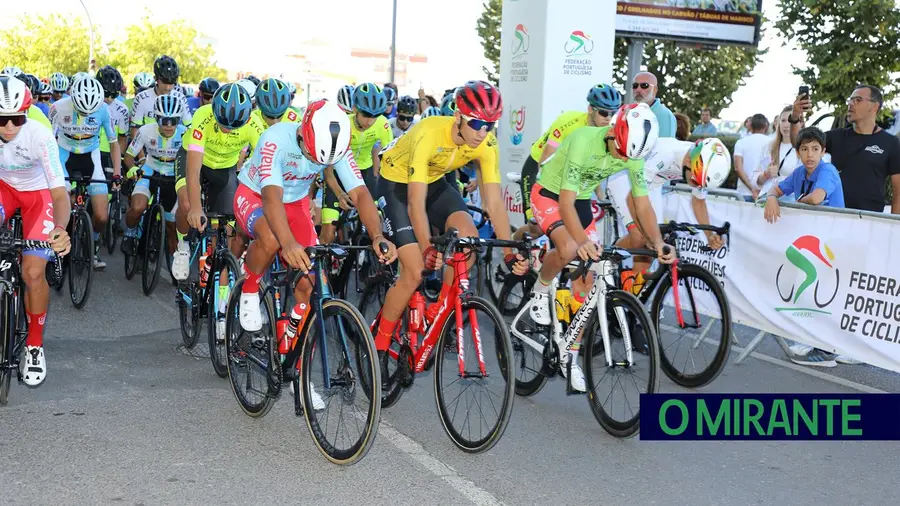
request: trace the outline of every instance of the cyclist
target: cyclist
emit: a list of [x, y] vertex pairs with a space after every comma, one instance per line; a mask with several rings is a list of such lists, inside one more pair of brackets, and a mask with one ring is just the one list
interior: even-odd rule
[[[286, 82], [290, 92], [290, 100], [291, 104], [294, 100], [296, 95], [296, 85], [291, 82]], [[303, 111], [299, 108], [293, 105], [291, 105], [288, 107], [293, 111], [299, 115], [302, 115]]]
[[65, 74], [58, 72], [51, 74], [50, 83], [52, 91], [52, 103], [68, 96], [66, 93], [69, 87], [69, 81]]
[[[104, 129], [110, 142], [110, 155], [113, 168], [113, 178], [119, 178], [121, 174], [121, 154], [117, 135], [111, 124], [108, 106], [104, 102], [104, 91], [100, 82], [90, 76], [76, 80], [72, 86], [70, 97], [54, 103], [51, 109], [50, 119], [59, 145], [59, 156], [66, 175], [90, 176], [93, 180], [106, 180], [100, 158], [100, 130]], [[104, 230], [108, 217], [108, 191], [106, 183], [92, 183], [87, 187], [91, 199], [95, 248], [93, 264], [95, 269], [103, 269], [107, 265], [99, 257], [99, 231]]]
[[388, 82], [389, 85], [382, 89], [386, 99], [386, 109], [382, 114], [388, 119], [394, 118], [397, 114], [396, 107], [398, 98], [398, 94], [395, 86]]
[[440, 109], [441, 115], [446, 116], [453, 116], [456, 110], [456, 104], [455, 97], [453, 93], [444, 96], [441, 103]]
[[[648, 106], [634, 104], [619, 109], [614, 126], [580, 128], [568, 136], [560, 146], [556, 155], [543, 166], [540, 176], [532, 189], [531, 203], [536, 220], [541, 229], [551, 240], [554, 247], [545, 255], [539, 276], [533, 287], [530, 314], [536, 325], [551, 325], [551, 285], [564, 266], [575, 258], [599, 260], [598, 239], [591, 203], [591, 196], [603, 179], [622, 171], [628, 171], [638, 220], [663, 263], [670, 263], [674, 257], [674, 251], [664, 245], [647, 193], [643, 160], [651, 151], [658, 138], [659, 128], [655, 116]], [[571, 363], [570, 384], [574, 390], [585, 391], [584, 375], [577, 361], [581, 335], [570, 353], [561, 357], [564, 365]], [[583, 281], [573, 282], [573, 292], [579, 302], [583, 302], [588, 287]]]
[[[124, 152], [127, 147], [129, 112], [125, 104], [117, 99], [122, 87], [123, 81], [120, 72], [108, 64], [97, 71], [96, 79], [101, 83], [104, 91], [104, 100], [109, 110], [110, 122], [118, 137], [119, 147], [120, 152]], [[106, 136], [105, 131], [101, 129], [100, 138], [101, 164], [108, 174], [112, 169], [109, 141]]]
[[422, 119], [433, 116], [443, 116], [442, 112], [440, 108], [433, 106], [428, 108], [422, 113], [421, 118]]
[[252, 121], [257, 122], [258, 126], [263, 130], [279, 122], [300, 123], [300, 116], [290, 108], [290, 91], [286, 83], [274, 78], [268, 78], [260, 83], [256, 90], [255, 101], [257, 108], [252, 114]]
[[405, 96], [400, 99], [397, 107], [398, 113], [396, 117], [388, 120], [392, 131], [393, 137], [398, 137], [408, 130], [414, 123], [415, 119], [415, 115], [418, 109], [418, 103], [412, 96]]
[[[377, 153], [394, 139], [387, 119], [383, 116], [387, 102], [383, 90], [373, 83], [363, 83], [355, 89], [353, 100], [354, 107], [351, 115], [351, 147], [355, 161], [362, 172], [365, 183], [370, 192], [374, 194], [376, 181], [380, 171], [380, 162]], [[336, 229], [334, 223], [339, 217], [341, 207], [345, 209], [350, 208], [349, 197], [345, 190], [335, 178], [332, 171], [327, 170], [323, 173], [326, 184], [323, 198], [322, 225], [320, 237], [323, 243], [328, 244], [334, 240]]]
[[174, 59], [166, 55], [162, 55], [154, 61], [154, 71], [155, 85], [137, 94], [134, 98], [131, 110], [131, 138], [135, 137], [137, 131], [142, 125], [153, 121], [153, 113], [156, 97], [161, 95], [172, 94], [183, 101], [183, 123], [188, 127], [191, 123], [191, 114], [188, 107], [186, 97], [175, 87], [180, 76], [180, 70]]
[[[0, 179], [0, 226], [13, 216], [17, 210], [21, 210], [23, 239], [49, 241], [56, 252], [65, 255], [71, 246], [66, 230], [70, 215], [70, 203], [56, 143], [50, 131], [27, 119], [26, 112], [31, 105], [31, 92], [19, 79], [0, 77]], [[50, 254], [45, 250], [25, 250], [22, 255], [21, 271], [25, 286], [25, 309], [28, 326], [22, 370], [24, 383], [35, 388], [45, 380], [47, 369], [43, 347], [43, 333], [49, 302], [49, 288], [44, 271]]]
[[30, 74], [22, 74], [17, 78], [25, 83], [31, 94], [33, 101], [32, 106], [44, 114], [45, 118], [47, 118], [49, 114], [49, 108], [47, 104], [41, 103], [38, 99], [41, 93], [41, 82], [37, 77]]
[[0, 76], [18, 77], [24, 73], [22, 69], [18, 67], [14, 66], [8, 66], [0, 70]]
[[213, 95], [220, 85], [218, 81], [210, 76], [202, 80], [199, 84], [199, 92], [198, 96], [192, 96], [187, 98], [187, 103], [190, 114], [194, 114], [199, 107], [211, 103]]
[[[478, 161], [481, 192], [500, 239], [509, 239], [509, 223], [501, 193], [497, 140], [491, 132], [502, 114], [502, 100], [498, 89], [483, 81], [469, 81], [459, 93], [457, 113], [452, 117], [431, 117], [421, 120], [405, 134], [398, 138], [381, 153], [383, 164], [378, 183], [376, 196], [384, 199], [385, 230], [388, 238], [398, 246], [401, 265], [397, 282], [387, 292], [376, 337], [376, 346], [380, 356], [388, 349], [392, 336], [412, 294], [420, 285], [423, 268], [438, 270], [442, 263], [441, 255], [430, 243], [432, 225], [440, 231], [453, 227], [458, 230], [461, 237], [478, 237], [478, 232], [461, 195], [444, 176], [474, 160]], [[447, 268], [438, 303], [426, 309], [426, 319], [432, 320], [444, 302], [453, 282], [453, 271]], [[524, 275], [528, 264], [506, 248], [506, 264], [515, 263], [514, 272]]]
[[49, 106], [51, 102], [53, 93], [52, 89], [49, 83], [43, 82], [42, 81], [39, 95], [39, 99], [40, 103], [45, 105], [47, 109], [45, 113], [49, 118]]
[[[657, 223], [663, 223], [663, 207], [662, 188], [671, 181], [683, 179], [692, 187], [692, 208], [698, 223], [702, 225], [710, 225], [706, 201], [707, 189], [720, 187], [731, 173], [731, 158], [727, 149], [719, 139], [709, 138], [694, 142], [680, 141], [674, 138], [660, 138], [652, 151], [645, 160], [644, 173], [652, 206], [656, 214]], [[607, 195], [617, 211], [620, 227], [625, 233], [616, 245], [625, 248], [641, 248], [647, 243], [634, 220], [632, 211], [634, 204], [629, 194], [628, 178], [623, 174], [618, 174], [608, 179]], [[643, 285], [645, 271], [650, 265], [649, 259], [635, 256], [633, 269], [621, 273], [624, 289], [639, 293]], [[704, 231], [710, 248], [719, 250], [723, 245], [723, 239], [713, 231]]]
[[[374, 244], [376, 254], [383, 263], [390, 263], [396, 259], [396, 248], [381, 233], [382, 228], [378, 212], [357, 168], [350, 149], [350, 120], [337, 105], [325, 100], [318, 100], [309, 105], [300, 125], [280, 123], [271, 127], [263, 134], [248, 163], [239, 174], [240, 184], [233, 203], [238, 223], [253, 240], [248, 248], [244, 268], [246, 276], [240, 300], [240, 320], [242, 328], [256, 332], [262, 327], [262, 316], [259, 310], [259, 280], [279, 251], [288, 264], [306, 273], [312, 265], [303, 248], [317, 244], [316, 232], [310, 216], [310, 198], [314, 190], [313, 182], [326, 167], [332, 167], [360, 210], [360, 217]], [[294, 316], [302, 319], [313, 288], [308, 278], [302, 278], [295, 287], [297, 305], [293, 309]], [[388, 251], [382, 254], [380, 244], [386, 244]]]
[[244, 78], [246, 79], [237, 80], [237, 84], [241, 86], [247, 92], [250, 97], [252, 110], [256, 110], [257, 106], [255, 101], [255, 97], [257, 86], [252, 80]]
[[[52, 128], [47, 114], [44, 113], [41, 107], [43, 104], [38, 104], [34, 101], [36, 96], [40, 91], [39, 84], [39, 80], [33, 76], [24, 73], [14, 66], [11, 70], [5, 69], [7, 72], [18, 73], [15, 77], [29, 89], [29, 95], [33, 98], [29, 102], [31, 104], [27, 111], [27, 115], [28, 119], [41, 124], [48, 128]], [[4, 75], [12, 75], [10, 74], [1, 74]]]
[[243, 156], [242, 152], [248, 144], [252, 150], [256, 145], [262, 132], [261, 127], [251, 120], [251, 100], [247, 91], [235, 82], [218, 87], [211, 103], [197, 109], [192, 127], [185, 131], [181, 148], [176, 155], [175, 169], [178, 200], [176, 219], [179, 241], [173, 257], [172, 274], [177, 280], [186, 280], [188, 275], [190, 254], [188, 245], [184, 238], [191, 227], [201, 231], [206, 227], [202, 221], [205, 215], [201, 205], [201, 180], [208, 183], [207, 206], [210, 210], [220, 213], [232, 213], [233, 196], [237, 186], [235, 170]]
[[[186, 128], [181, 123], [183, 104], [178, 98], [171, 95], [158, 96], [154, 106], [155, 123], [147, 124], [141, 127], [125, 153], [124, 164], [129, 169], [128, 178], [136, 178], [138, 170], [142, 170], [144, 175], [156, 174], [174, 178], [171, 184], [163, 183], [160, 188], [160, 199], [165, 211], [165, 217], [167, 228], [167, 237], [175, 237], [174, 214], [176, 203], [176, 195], [174, 177], [175, 158], [182, 145], [182, 139]], [[122, 252], [128, 255], [135, 255], [138, 223], [150, 200], [156, 193], [158, 182], [142, 179], [136, 183], [131, 199], [131, 205], [125, 217], [125, 235], [121, 247]], [[135, 167], [135, 157], [142, 152], [147, 153], [143, 167]]]
[[343, 86], [338, 92], [337, 99], [337, 104], [345, 113], [349, 114], [353, 112], [353, 98], [356, 87], [348, 84]]

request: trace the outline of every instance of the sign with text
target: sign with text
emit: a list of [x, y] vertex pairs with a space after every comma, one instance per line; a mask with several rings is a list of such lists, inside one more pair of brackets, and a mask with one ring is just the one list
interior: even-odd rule
[[617, 35], [673, 40], [688, 42], [710, 44], [747, 45], [756, 46], [759, 41], [762, 12], [762, 0], [619, 0], [617, 4], [616, 27]]

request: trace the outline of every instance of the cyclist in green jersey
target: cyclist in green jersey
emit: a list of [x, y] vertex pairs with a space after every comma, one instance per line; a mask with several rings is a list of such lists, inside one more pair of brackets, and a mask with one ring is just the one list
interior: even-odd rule
[[[664, 244], [648, 195], [647, 184], [644, 175], [644, 158], [652, 151], [658, 138], [659, 127], [654, 114], [645, 104], [633, 104], [624, 107], [616, 114], [614, 126], [605, 127], [583, 127], [570, 134], [563, 142], [554, 157], [545, 164], [531, 194], [532, 209], [538, 225], [544, 233], [550, 237], [554, 247], [544, 258], [538, 281], [534, 284], [530, 313], [532, 319], [539, 325], [551, 325], [551, 284], [562, 268], [577, 256], [583, 260], [599, 260], [600, 251], [591, 204], [591, 195], [603, 179], [622, 171], [628, 171], [635, 207], [635, 216], [650, 245], [658, 252], [661, 262], [668, 263], [674, 258], [674, 252]], [[584, 375], [577, 361], [580, 337], [570, 354], [571, 370], [570, 384], [574, 390], [585, 391]], [[582, 302], [590, 286], [581, 283], [573, 283], [573, 292]]]

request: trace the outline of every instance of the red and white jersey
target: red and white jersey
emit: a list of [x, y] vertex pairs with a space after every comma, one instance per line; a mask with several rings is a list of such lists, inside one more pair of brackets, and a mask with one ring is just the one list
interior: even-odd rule
[[8, 142], [0, 139], [0, 180], [17, 190], [28, 191], [57, 188], [65, 186], [65, 178], [59, 155], [59, 147], [50, 130], [36, 121], [27, 121], [13, 140]]

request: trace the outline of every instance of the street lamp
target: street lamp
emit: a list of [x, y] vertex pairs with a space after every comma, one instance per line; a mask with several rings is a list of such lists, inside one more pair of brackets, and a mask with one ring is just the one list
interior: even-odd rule
[[390, 68], [390, 82], [393, 83], [395, 82], [395, 70], [396, 48], [396, 32], [397, 10], [397, 0], [393, 0], [392, 27], [392, 40], [391, 45]]
[[90, 53], [88, 65], [88, 70], [90, 70], [91, 63], [94, 61], [94, 29], [90, 15], [88, 10], [83, 0], [79, 0], [85, 11], [89, 23], [90, 31]]

